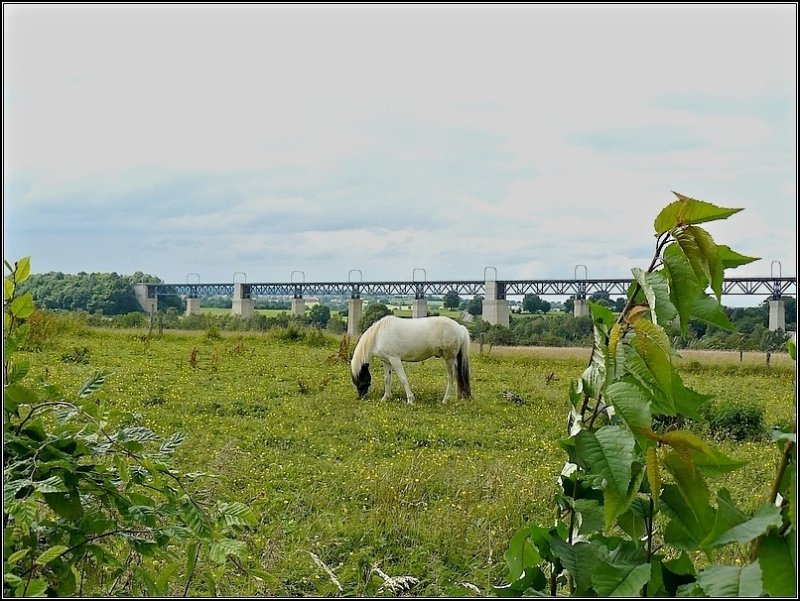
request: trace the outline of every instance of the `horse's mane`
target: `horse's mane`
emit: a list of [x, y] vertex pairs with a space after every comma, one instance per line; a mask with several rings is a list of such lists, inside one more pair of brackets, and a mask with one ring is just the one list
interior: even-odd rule
[[362, 365], [368, 362], [371, 357], [371, 352], [374, 347], [374, 340], [376, 336], [388, 322], [386, 318], [391, 316], [387, 315], [371, 325], [360, 337], [354, 349], [351, 361], [351, 372], [355, 377], [360, 370]]

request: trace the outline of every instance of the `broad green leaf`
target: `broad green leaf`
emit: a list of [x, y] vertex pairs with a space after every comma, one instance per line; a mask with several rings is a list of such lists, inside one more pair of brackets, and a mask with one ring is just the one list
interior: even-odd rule
[[633, 449], [635, 442], [631, 433], [627, 430], [618, 426], [604, 426], [595, 433], [585, 430], [580, 432], [576, 438], [576, 447], [580, 458], [589, 471], [588, 476], [595, 481], [595, 486], [611, 491], [621, 498], [626, 496], [631, 478], [631, 465], [633, 461]]
[[656, 231], [659, 235], [683, 225], [696, 224], [715, 220], [724, 219], [742, 210], [738, 208], [734, 209], [720, 207], [708, 202], [695, 199], [673, 192], [678, 198], [663, 209], [655, 219], [654, 226]]
[[535, 566], [541, 561], [541, 558], [530, 540], [530, 528], [524, 527], [515, 534], [510, 541], [508, 550], [504, 554], [504, 558], [508, 567], [510, 580], [517, 580], [522, 576], [525, 569]]
[[721, 299], [721, 293], [724, 270], [718, 248], [711, 235], [705, 230], [701, 228], [693, 226], [688, 226], [685, 231], [694, 238], [708, 266], [708, 270], [710, 277], [710, 285], [716, 296], [718, 301]]
[[634, 462], [631, 467], [632, 478], [626, 494], [619, 498], [614, 490], [604, 490], [604, 524], [605, 530], [610, 530], [619, 516], [625, 513], [631, 506], [637, 495], [645, 476], [645, 470], [642, 464], [638, 462]]
[[593, 323], [601, 326], [606, 334], [616, 321], [616, 317], [612, 311], [606, 307], [589, 300], [588, 299], [587, 303], [591, 313]]
[[9, 307], [12, 314], [21, 319], [27, 319], [33, 312], [35, 308], [32, 296], [29, 292], [23, 294], [14, 298]]
[[36, 563], [40, 565], [44, 565], [56, 559], [65, 553], [69, 548], [69, 547], [61, 545], [56, 545], [49, 548], [39, 555], [36, 560]]
[[726, 245], [717, 245], [718, 252], [724, 269], [732, 269], [761, 259], [758, 257], [751, 257], [743, 255], [732, 250]]
[[30, 363], [27, 359], [19, 358], [14, 359], [9, 359], [7, 370], [7, 379], [6, 377], [7, 384], [15, 384], [22, 380], [29, 373], [30, 367]]
[[788, 351], [791, 358], [796, 361], [796, 333], [792, 333], [791, 337], [787, 340], [786, 345]]
[[525, 569], [519, 578], [506, 585], [498, 586], [492, 586], [492, 591], [499, 597], [510, 598], [517, 598], [525, 596], [524, 593], [530, 589], [538, 591], [543, 591], [547, 586], [547, 579], [539, 566]]
[[637, 319], [633, 325], [635, 335], [631, 340], [631, 344], [654, 377], [656, 386], [668, 397], [672, 398], [673, 370], [669, 353], [671, 348], [668, 338], [662, 328], [645, 319]]
[[31, 404], [36, 403], [39, 399], [35, 393], [26, 387], [20, 384], [11, 384], [3, 388], [4, 402], [11, 401], [15, 406], [21, 404]]
[[758, 561], [761, 567], [763, 583], [763, 592], [771, 596], [797, 597], [797, 580], [796, 567], [792, 552], [793, 546], [787, 538], [776, 535], [772, 535], [761, 540], [758, 555]]
[[206, 538], [210, 535], [211, 530], [204, 515], [187, 496], [184, 496], [181, 503], [182, 514], [189, 528], [200, 538]]
[[68, 493], [63, 492], [53, 493], [46, 493], [43, 495], [48, 505], [59, 515], [71, 521], [77, 521], [85, 514], [79, 498], [77, 491], [73, 490]]
[[13, 296], [15, 288], [14, 283], [8, 278], [4, 278], [4, 302], [8, 302]]
[[588, 534], [603, 528], [604, 524], [604, 509], [598, 500], [586, 498], [581, 498], [574, 501], [574, 506], [575, 510], [580, 516], [580, 520], [579, 534]]
[[23, 589], [18, 596], [35, 597], [46, 597], [47, 583], [43, 578], [35, 578], [21, 587]]
[[709, 447], [704, 453], [694, 453], [692, 459], [696, 468], [704, 475], [708, 477], [717, 477], [730, 472], [743, 466], [747, 462], [732, 459], [723, 454], [722, 452], [714, 447], [709, 445]]
[[21, 577], [9, 572], [4, 574], [4, 582], [10, 586], [14, 588], [22, 586], [24, 582]]
[[61, 476], [55, 475], [44, 480], [33, 482], [33, 485], [36, 490], [42, 493], [50, 493], [67, 492], [67, 488], [65, 486]]
[[182, 432], [175, 432], [167, 439], [163, 442], [159, 449], [159, 453], [164, 454], [170, 454], [174, 453], [177, 449], [184, 441], [186, 437], [186, 434]]
[[246, 544], [241, 541], [225, 538], [223, 538], [212, 543], [209, 549], [209, 557], [214, 563], [222, 564], [226, 562], [229, 555], [241, 558], [242, 553], [246, 550]]
[[592, 585], [591, 576], [598, 563], [605, 558], [606, 552], [595, 543], [579, 542], [573, 546], [556, 536], [551, 536], [550, 543], [552, 550], [576, 582], [576, 594], [580, 595], [590, 590]]
[[730, 321], [721, 304], [708, 296], [704, 294], [695, 298], [691, 308], [692, 316], [703, 322], [714, 325], [731, 332], [737, 331], [735, 327]]
[[709, 268], [708, 261], [694, 237], [690, 233], [683, 230], [680, 230], [675, 233], [675, 239], [684, 254], [696, 276], [696, 280], [700, 288], [701, 292], [705, 290], [711, 279], [711, 273]]
[[703, 290], [689, 261], [678, 243], [670, 243], [663, 252], [663, 258], [665, 269], [670, 281], [670, 298], [678, 313], [682, 335], [685, 339], [688, 329], [688, 325], [691, 318], [692, 308], [696, 299], [704, 294]]
[[29, 548], [23, 548], [14, 552], [5, 559], [7, 565], [11, 566], [15, 564], [27, 556], [30, 550]]
[[747, 543], [767, 532], [772, 527], [780, 527], [781, 523], [780, 510], [773, 504], [767, 504], [761, 505], [750, 519], [735, 507], [727, 491], [723, 488], [718, 494], [718, 507], [716, 515], [716, 522], [713, 530], [702, 544], [703, 548], [711, 548], [734, 542], [742, 544]]
[[642, 428], [649, 428], [653, 422], [650, 410], [650, 399], [646, 392], [639, 386], [632, 383], [620, 381], [609, 386], [606, 391], [606, 397], [617, 413], [631, 430], [642, 452], [654, 443], [640, 432]]
[[[655, 377], [643, 359], [632, 346], [624, 346], [625, 358], [625, 368], [628, 374], [623, 379], [626, 381], [635, 380], [649, 395], [651, 399], [651, 413], [658, 414], [675, 415], [675, 406], [673, 401], [661, 388], [657, 382]], [[673, 371], [673, 375], [678, 373]]]
[[668, 453], [664, 459], [664, 463], [669, 471], [680, 475], [679, 484], [667, 484], [662, 488], [661, 505], [664, 511], [671, 519], [665, 531], [665, 542], [681, 550], [694, 551], [698, 549], [701, 541], [707, 537], [714, 523], [715, 512], [708, 502], [709, 493], [705, 482], [694, 472], [687, 469], [681, 460], [676, 458], [675, 453]]
[[743, 567], [733, 566], [713, 565], [702, 570], [697, 576], [697, 582], [705, 594], [711, 597], [758, 597], [762, 594], [761, 569], [757, 561]]
[[78, 392], [78, 398], [85, 398], [90, 396], [99, 390], [105, 382], [105, 378], [111, 373], [105, 370], [98, 370], [95, 374], [85, 381]]
[[230, 526], [235, 525], [254, 525], [257, 519], [253, 511], [246, 505], [240, 502], [220, 503], [219, 510], [226, 524]]
[[592, 574], [592, 584], [598, 595], [605, 597], [633, 597], [640, 596], [642, 588], [650, 580], [651, 568], [649, 563], [636, 565], [632, 564], [611, 564], [606, 561], [600, 561]]
[[652, 321], [657, 324], [667, 324], [677, 313], [676, 309], [670, 299], [669, 283], [666, 276], [660, 272], [645, 272], [638, 268], [634, 268], [632, 271], [634, 279], [639, 285], [643, 291], [648, 305], [650, 309]]
[[15, 265], [15, 280], [18, 285], [28, 280], [30, 273], [30, 264], [31, 258], [29, 255], [18, 260]]

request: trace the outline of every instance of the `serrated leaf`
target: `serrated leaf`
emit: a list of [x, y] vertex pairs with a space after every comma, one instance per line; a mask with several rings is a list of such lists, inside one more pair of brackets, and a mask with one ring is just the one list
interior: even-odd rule
[[30, 367], [30, 363], [28, 360], [21, 358], [16, 358], [8, 360], [8, 365], [6, 383], [9, 384], [15, 384], [24, 378], [29, 373]]
[[704, 294], [703, 290], [691, 265], [680, 245], [676, 243], [670, 243], [663, 252], [663, 258], [665, 269], [670, 281], [670, 298], [678, 313], [681, 330], [681, 334], [685, 339], [692, 312], [692, 308], [696, 299]]
[[673, 192], [678, 198], [663, 209], [655, 219], [654, 226], [658, 235], [684, 225], [696, 224], [715, 220], [724, 219], [742, 210], [738, 208], [731, 209], [717, 206], [708, 202], [695, 199]]
[[67, 492], [67, 488], [65, 486], [61, 476], [55, 475], [43, 480], [33, 482], [34, 489], [42, 493], [52, 493]]
[[111, 373], [105, 370], [98, 370], [94, 375], [84, 382], [78, 392], [78, 398], [86, 398], [97, 392], [105, 383], [105, 378]]
[[245, 504], [238, 502], [220, 503], [219, 510], [226, 524], [230, 526], [235, 525], [251, 525], [255, 523], [257, 519], [253, 511]]
[[186, 435], [184, 432], [175, 432], [167, 439], [163, 442], [159, 449], [159, 453], [164, 454], [170, 454], [174, 453], [181, 444], [185, 441]]
[[721, 299], [722, 282], [724, 275], [724, 269], [718, 248], [711, 235], [706, 230], [694, 226], [690, 226], [685, 229], [686, 233], [694, 238], [708, 267], [709, 279], [710, 285], [716, 296], [718, 301]]
[[654, 383], [668, 398], [672, 398], [673, 369], [670, 357], [671, 346], [664, 330], [659, 326], [646, 319], [638, 319], [633, 325], [635, 335], [631, 340], [631, 345], [643, 361], [654, 378]]
[[670, 299], [669, 283], [666, 275], [660, 272], [645, 272], [638, 268], [634, 268], [632, 271], [634, 279], [639, 285], [644, 293], [647, 303], [650, 308], [651, 316], [652, 321], [656, 324], [666, 324], [675, 317], [677, 311]]
[[8, 302], [13, 296], [15, 288], [14, 284], [10, 278], [4, 277], [4, 302]]
[[576, 584], [575, 594], [579, 595], [591, 589], [591, 575], [600, 560], [605, 558], [605, 553], [597, 544], [593, 543], [580, 542], [572, 546], [557, 536], [551, 536], [550, 545], [553, 552], [574, 579]]
[[734, 251], [727, 245], [717, 245], [718, 252], [724, 269], [732, 269], [761, 259], [759, 257], [752, 257], [746, 256]]
[[181, 504], [182, 514], [189, 528], [200, 538], [206, 538], [210, 535], [211, 530], [204, 515], [186, 496]]
[[36, 563], [40, 565], [44, 565], [56, 559], [65, 553], [69, 548], [69, 547], [61, 545], [56, 545], [49, 548], [37, 557]]
[[796, 333], [792, 333], [791, 337], [787, 340], [786, 345], [788, 351], [791, 358], [796, 361]]
[[697, 574], [697, 582], [705, 594], [711, 597], [758, 597], [762, 594], [761, 569], [757, 561], [743, 567], [715, 565], [706, 568]]
[[793, 557], [793, 547], [785, 537], [774, 535], [763, 538], [759, 546], [758, 559], [762, 572], [763, 592], [774, 597], [797, 597], [797, 581], [796, 566]]
[[212, 543], [209, 549], [209, 557], [214, 563], [222, 564], [226, 562], [229, 555], [241, 558], [242, 553], [246, 550], [246, 546], [244, 542], [226, 538], [224, 538]]
[[582, 431], [576, 436], [576, 447], [582, 462], [589, 472], [588, 476], [594, 480], [596, 486], [605, 490], [612, 490], [620, 498], [626, 496], [631, 478], [631, 465], [633, 461], [633, 449], [635, 442], [631, 433], [627, 430], [618, 426], [604, 426], [596, 432]]
[[633, 433], [639, 448], [643, 451], [652, 445], [652, 441], [645, 435], [643, 430], [650, 428], [652, 421], [650, 406], [651, 401], [645, 390], [633, 383], [619, 381], [609, 385], [606, 391], [606, 397], [618, 414]]
[[731, 332], [735, 332], [736, 328], [730, 321], [722, 306], [712, 298], [704, 294], [694, 299], [691, 309], [692, 316], [697, 319], [704, 322], [721, 328]]
[[634, 597], [639, 596], [643, 587], [650, 579], [651, 567], [649, 563], [636, 565], [627, 563], [613, 564], [601, 560], [591, 575], [593, 587], [597, 594], [604, 597]]
[[[629, 381], [634, 380], [649, 394], [651, 401], [651, 410], [652, 414], [658, 414], [675, 415], [675, 406], [673, 401], [661, 388], [657, 382], [655, 377], [648, 367], [644, 360], [636, 351], [632, 346], [625, 346], [625, 367], [627, 374], [622, 380]], [[673, 370], [673, 374], [678, 373]]]

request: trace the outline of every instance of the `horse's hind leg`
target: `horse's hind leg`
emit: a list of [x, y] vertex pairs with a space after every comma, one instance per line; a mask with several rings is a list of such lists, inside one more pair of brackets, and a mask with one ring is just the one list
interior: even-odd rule
[[392, 368], [389, 363], [384, 361], [383, 365], [384, 369], [384, 381], [385, 391], [383, 397], [380, 399], [383, 401], [388, 401], [391, 396], [392, 374]]
[[455, 359], [445, 359], [447, 372], [447, 383], [446, 388], [442, 402], [446, 404], [450, 396], [450, 392], [454, 381], [456, 376], [456, 368]]
[[392, 369], [393, 368], [396, 371], [401, 382], [405, 390], [407, 397], [407, 403], [414, 403], [415, 398], [411, 390], [405, 373], [402, 364], [401, 359], [394, 357], [390, 359]]

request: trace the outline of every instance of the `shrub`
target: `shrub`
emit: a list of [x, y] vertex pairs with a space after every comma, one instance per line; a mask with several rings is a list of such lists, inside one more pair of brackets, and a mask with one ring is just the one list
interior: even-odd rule
[[737, 441], [756, 440], [764, 438], [766, 431], [764, 408], [742, 400], [734, 403], [722, 404], [709, 403], [700, 408], [700, 413], [708, 428], [710, 434], [718, 438], [730, 438]]

